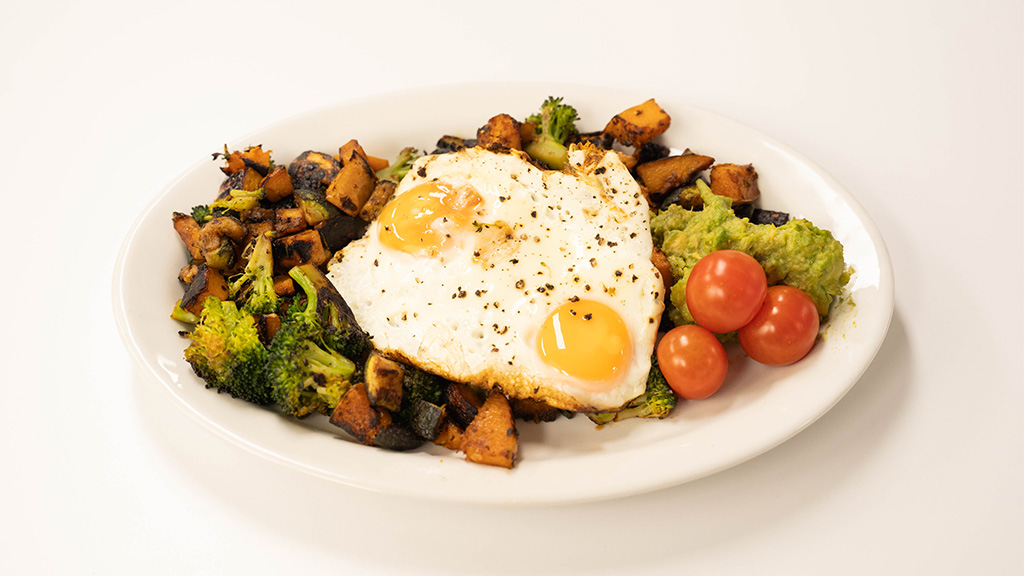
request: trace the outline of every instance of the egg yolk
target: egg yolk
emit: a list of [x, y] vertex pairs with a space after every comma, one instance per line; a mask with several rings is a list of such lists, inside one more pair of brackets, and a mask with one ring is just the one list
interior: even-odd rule
[[599, 391], [612, 388], [625, 373], [631, 361], [632, 347], [628, 329], [621, 316], [608, 306], [592, 300], [580, 300], [573, 302], [568, 302], [555, 309], [542, 324], [538, 338], [538, 350], [541, 357], [547, 364], [563, 373], [580, 381], [589, 389]]
[[439, 254], [451, 240], [473, 225], [475, 213], [484, 201], [481, 195], [469, 185], [453, 186], [442, 182], [432, 181], [417, 186], [396, 197], [386, 205], [379, 219], [379, 237], [383, 245], [409, 254], [435, 256]]

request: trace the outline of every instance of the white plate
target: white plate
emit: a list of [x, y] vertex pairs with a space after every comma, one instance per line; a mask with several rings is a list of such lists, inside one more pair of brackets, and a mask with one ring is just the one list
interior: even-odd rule
[[267, 458], [329, 480], [370, 490], [452, 501], [498, 503], [547, 503], [585, 501], [635, 494], [689, 481], [741, 463], [787, 440], [825, 413], [850, 389], [873, 359], [888, 328], [894, 302], [891, 263], [882, 239], [865, 212], [842, 186], [803, 156], [775, 140], [737, 122], [674, 100], [671, 94], [645, 94], [572, 86], [495, 84], [442, 87], [385, 95], [331, 106], [282, 121], [228, 144], [233, 149], [260, 143], [281, 163], [308, 149], [332, 152], [353, 137], [372, 155], [392, 158], [405, 145], [429, 150], [443, 133], [470, 136], [490, 117], [503, 111], [520, 119], [535, 111], [548, 95], [562, 95], [581, 112], [580, 130], [598, 130], [616, 113], [653, 96], [673, 118], [663, 141], [676, 149], [689, 148], [723, 162], [753, 163], [759, 173], [764, 207], [791, 212], [833, 232], [844, 245], [847, 262], [856, 269], [848, 294], [834, 311], [821, 340], [808, 357], [794, 366], [767, 369], [733, 351], [729, 379], [718, 395], [700, 402], [681, 402], [671, 417], [662, 421], [628, 420], [598, 429], [584, 416], [548, 424], [520, 426], [520, 460], [514, 471], [469, 464], [458, 454], [432, 446], [408, 453], [395, 453], [355, 444], [319, 417], [298, 421], [206, 389], [181, 356], [187, 342], [178, 335], [181, 326], [167, 316], [182, 290], [175, 278], [186, 257], [169, 215], [211, 201], [223, 176], [206, 152], [218, 150], [218, 142], [196, 155], [204, 158], [158, 195], [127, 235], [115, 269], [114, 298], [118, 324], [129, 352], [169, 391], [168, 402], [182, 407], [214, 431]]

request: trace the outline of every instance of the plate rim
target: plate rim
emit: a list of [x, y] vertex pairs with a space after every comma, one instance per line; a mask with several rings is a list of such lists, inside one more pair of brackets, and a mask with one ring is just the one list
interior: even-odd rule
[[[874, 360], [890, 327], [894, 308], [895, 285], [891, 257], [879, 230], [858, 200], [835, 178], [803, 153], [754, 127], [716, 112], [673, 97], [665, 97], [665, 101], [731, 125], [775, 147], [815, 174], [849, 206], [868, 236], [877, 258], [880, 274], [878, 288], [883, 301], [887, 304], [873, 348], [858, 372], [827, 406], [797, 427], [746, 453], [743, 458], [729, 458], [698, 473], [679, 477], [666, 476], [638, 485], [557, 495], [551, 494], [525, 498], [509, 498], [491, 493], [472, 494], [417, 490], [415, 483], [391, 485], [383, 489], [349, 477], [342, 476], [271, 450], [238, 434], [204, 414], [174, 390], [174, 383], [168, 381], [149, 360], [140, 347], [124, 304], [127, 275], [125, 264], [142, 227], [164, 201], [168, 199], [180, 184], [196, 171], [209, 165], [209, 159], [199, 159], [160, 188], [135, 219], [121, 243], [115, 262], [111, 296], [119, 337], [135, 363], [157, 380], [174, 399], [174, 404], [206, 428], [251, 452], [275, 462], [329, 481], [367, 490], [388, 492], [404, 496], [454, 502], [489, 504], [552, 504], [585, 502], [631, 496], [689, 482], [741, 464], [771, 450], [801, 432], [833, 408], [852, 388]], [[634, 90], [564, 83], [508, 82], [475, 82], [437, 85], [371, 94], [356, 98], [341, 100], [287, 116], [250, 131], [230, 142], [249, 141], [257, 135], [335, 110], [359, 107], [384, 98], [401, 100], [425, 94], [449, 93], [458, 90], [484, 90], [513, 87], [516, 92], [531, 90], [541, 98], [551, 93], [591, 90], [601, 92], [601, 98], [620, 95], [625, 98], [646, 98]]]

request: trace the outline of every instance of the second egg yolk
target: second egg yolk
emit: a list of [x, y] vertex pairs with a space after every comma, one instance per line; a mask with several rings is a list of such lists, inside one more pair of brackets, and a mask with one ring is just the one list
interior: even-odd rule
[[587, 388], [596, 391], [611, 389], [625, 373], [632, 359], [632, 347], [628, 329], [622, 317], [608, 306], [592, 300], [578, 300], [560, 305], [545, 319], [538, 336], [538, 352], [546, 363], [566, 375], [584, 382]]

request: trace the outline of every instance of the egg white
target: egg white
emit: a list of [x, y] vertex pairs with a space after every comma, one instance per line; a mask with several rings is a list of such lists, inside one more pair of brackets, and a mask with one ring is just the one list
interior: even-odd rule
[[[396, 197], [432, 179], [454, 186], [471, 185], [483, 198], [474, 227], [452, 238], [454, 246], [435, 256], [414, 255], [388, 248], [380, 243], [378, 222], [371, 223], [364, 237], [348, 245], [329, 265], [329, 276], [379, 350], [449, 379], [488, 388], [499, 385], [509, 396], [538, 399], [558, 408], [580, 411], [614, 410], [644, 392], [663, 302], [663, 282], [649, 258], [652, 252], [648, 203], [616, 153], [588, 147], [570, 150], [566, 172], [540, 170], [518, 151], [496, 153], [477, 148], [420, 158], [396, 189]], [[541, 324], [553, 309], [574, 297], [595, 300], [615, 309], [627, 326], [634, 351], [629, 365], [615, 387], [599, 392], [546, 364], [538, 354], [536, 339]]]

